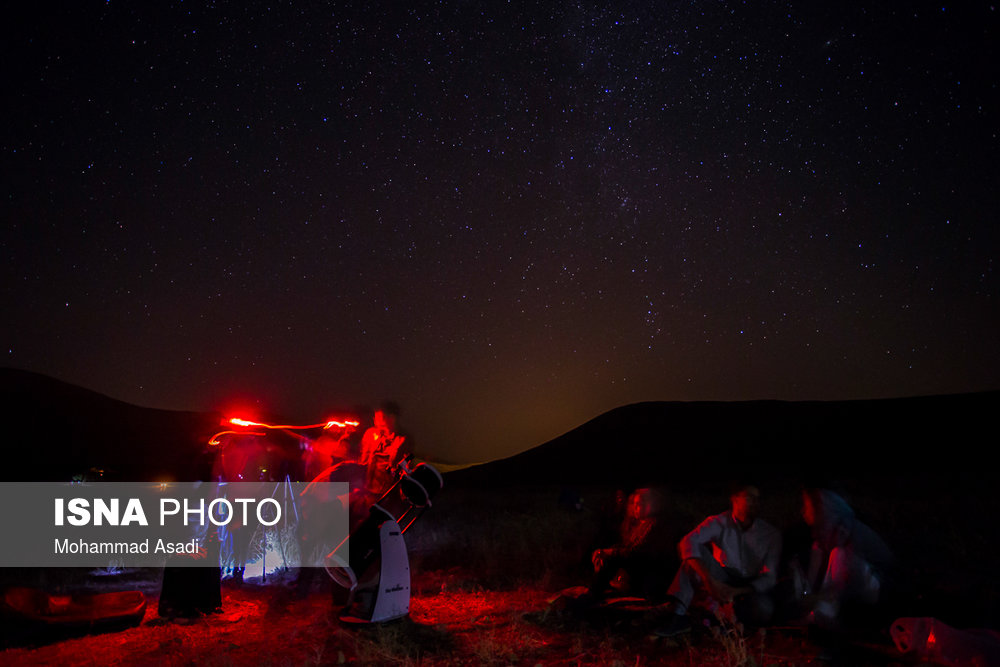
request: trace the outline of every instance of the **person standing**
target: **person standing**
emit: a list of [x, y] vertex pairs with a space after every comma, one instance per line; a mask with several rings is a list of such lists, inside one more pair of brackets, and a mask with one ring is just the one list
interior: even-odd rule
[[413, 455], [412, 450], [404, 435], [397, 433], [399, 408], [395, 403], [387, 403], [374, 413], [374, 425], [363, 434], [359, 463], [367, 467], [367, 483], [369, 492], [377, 496], [385, 492], [395, 481], [397, 464]]

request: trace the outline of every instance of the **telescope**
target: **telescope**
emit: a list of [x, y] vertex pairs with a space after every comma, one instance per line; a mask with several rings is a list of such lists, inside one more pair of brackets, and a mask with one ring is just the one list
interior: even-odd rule
[[[420, 463], [411, 470], [405, 461], [398, 465], [396, 482], [370, 507], [368, 515], [325, 559], [324, 567], [335, 583], [349, 592], [347, 602], [339, 616], [342, 622], [350, 624], [371, 624], [387, 622], [408, 615], [410, 598], [410, 572], [407, 551], [403, 535], [432, 503], [432, 499], [443, 486], [442, 475], [430, 464]], [[346, 550], [350, 557], [343, 557]]]

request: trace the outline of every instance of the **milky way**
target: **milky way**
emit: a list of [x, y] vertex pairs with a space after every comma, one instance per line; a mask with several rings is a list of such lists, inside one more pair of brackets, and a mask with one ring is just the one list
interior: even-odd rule
[[486, 3], [129, 3], [114, 1], [20, 9], [5, 26], [3, 153], [1, 343], [6, 365], [47, 373], [130, 402], [169, 409], [244, 409], [314, 421], [334, 412], [392, 397], [403, 405], [402, 421], [427, 453], [458, 460], [484, 459], [535, 445], [619, 404], [647, 400], [842, 399], [998, 389], [997, 168], [997, 16], [988, 3], [873, 3], [869, 9], [806, 2]]

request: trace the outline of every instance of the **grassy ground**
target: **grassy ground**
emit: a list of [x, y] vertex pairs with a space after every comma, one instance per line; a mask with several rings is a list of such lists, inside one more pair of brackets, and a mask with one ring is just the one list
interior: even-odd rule
[[[0, 653], [1, 665], [259, 665], [393, 664], [410, 665], [818, 665], [821, 650], [796, 631], [773, 630], [744, 638], [730, 631], [702, 632], [680, 642], [657, 640], [649, 634], [649, 619], [627, 614], [582, 617], [555, 613], [547, 604], [562, 588], [588, 581], [587, 554], [598, 525], [598, 509], [610, 498], [611, 490], [583, 489], [584, 510], [559, 507], [560, 488], [491, 491], [447, 489], [407, 535], [414, 583], [410, 617], [399, 622], [357, 630], [339, 624], [325, 581], [306, 595], [299, 595], [287, 577], [273, 577], [265, 586], [254, 580], [240, 587], [224, 583], [224, 613], [189, 621], [164, 621], [155, 614], [159, 572], [138, 572], [97, 580], [81, 571], [0, 572], [3, 583], [35, 584], [51, 589], [96, 588], [140, 588], [152, 600], [143, 624], [125, 631], [25, 646], [16, 636], [3, 638], [8, 648]], [[851, 490], [850, 497], [862, 517], [883, 533], [907, 567], [914, 615], [934, 615], [958, 627], [991, 626], [996, 610], [996, 582], [976, 555], [997, 552], [980, 526], [981, 514], [957, 511], [959, 507], [984, 509], [984, 489], [966, 486], [948, 496], [927, 487], [905, 492]], [[691, 527], [705, 515], [725, 509], [726, 501], [717, 492], [668, 493], [668, 523], [680, 530]], [[764, 515], [780, 526], [794, 521], [797, 511], [794, 491], [765, 494]], [[892, 665], [888, 644], [842, 659], [840, 665]]]
[[166, 621], [155, 616], [155, 593], [143, 624], [121, 632], [67, 639], [35, 647], [14, 647], [0, 653], [0, 665], [272, 665], [276, 666], [350, 664], [375, 665], [747, 665], [751, 664], [808, 665], [814, 662], [818, 650], [795, 637], [756, 635], [746, 640], [703, 636], [679, 642], [653, 639], [624, 620], [619, 624], [567, 623], [544, 613], [551, 592], [524, 585], [513, 590], [461, 590], [462, 577], [437, 574], [431, 578], [440, 590], [420, 592], [413, 597], [409, 619], [358, 630], [340, 625], [332, 611], [329, 597], [318, 591], [302, 599], [281, 583], [224, 587], [224, 613], [189, 621]]

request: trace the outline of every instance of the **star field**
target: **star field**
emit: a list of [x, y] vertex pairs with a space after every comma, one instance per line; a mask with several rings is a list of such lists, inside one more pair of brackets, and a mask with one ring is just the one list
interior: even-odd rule
[[480, 460], [531, 447], [615, 406], [642, 400], [846, 399], [974, 391], [998, 388], [997, 169], [997, 14], [988, 3], [816, 7], [806, 2], [570, 3], [227, 3], [126, 3], [77, 3], [61, 11], [21, 7], [5, 29], [0, 312], [4, 365], [44, 372], [137, 404], [174, 409], [225, 409], [236, 404], [311, 421], [333, 410], [393, 398], [403, 405], [402, 422], [427, 452], [454, 460]]

